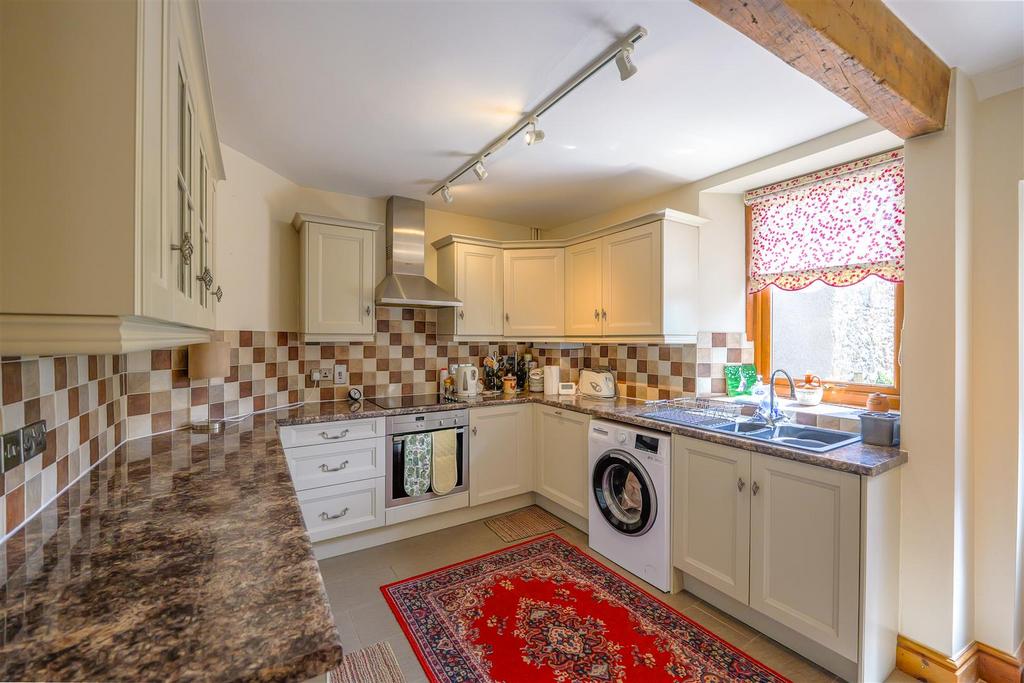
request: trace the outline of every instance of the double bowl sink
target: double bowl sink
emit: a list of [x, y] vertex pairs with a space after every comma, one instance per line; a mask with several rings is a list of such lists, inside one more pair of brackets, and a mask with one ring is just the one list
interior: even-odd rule
[[772, 427], [760, 422], [734, 422], [722, 426], [708, 427], [712, 431], [732, 434], [742, 437], [815, 452], [828, 452], [860, 441], [860, 435], [851, 433], [805, 425], [785, 424]]

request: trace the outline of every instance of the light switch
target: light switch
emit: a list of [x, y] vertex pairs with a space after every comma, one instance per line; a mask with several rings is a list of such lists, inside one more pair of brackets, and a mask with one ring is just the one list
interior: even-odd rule
[[349, 380], [348, 375], [347, 366], [343, 364], [336, 364], [334, 367], [334, 383], [337, 385], [347, 385]]

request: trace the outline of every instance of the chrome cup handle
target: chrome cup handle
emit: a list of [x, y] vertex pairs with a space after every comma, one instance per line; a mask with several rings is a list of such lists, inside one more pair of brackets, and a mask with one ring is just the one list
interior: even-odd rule
[[336, 467], [332, 468], [326, 464], [320, 464], [319, 468], [321, 472], [336, 472], [345, 469], [350, 462], [347, 460], [341, 463]]
[[331, 436], [325, 431], [319, 433], [320, 437], [325, 440], [336, 440], [341, 439], [346, 437], [349, 432], [349, 429], [343, 429], [339, 434], [335, 436]]
[[350, 508], [347, 507], [337, 514], [331, 515], [326, 512], [321, 512], [319, 517], [322, 521], [326, 521], [334, 519], [343, 518], [348, 512]]

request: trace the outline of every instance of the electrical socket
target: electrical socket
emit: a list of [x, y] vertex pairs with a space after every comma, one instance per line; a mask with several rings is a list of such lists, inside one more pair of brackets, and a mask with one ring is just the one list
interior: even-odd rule
[[349, 380], [348, 375], [347, 365], [341, 364], [336, 364], [334, 367], [334, 383], [338, 385], [347, 385]]
[[2, 444], [3, 455], [2, 459], [3, 465], [3, 471], [7, 472], [22, 464], [23, 460], [23, 455], [21, 435], [21, 430], [16, 430], [1, 436], [0, 441]]
[[314, 368], [309, 371], [309, 376], [311, 381], [317, 383], [325, 379], [326, 379], [327, 371], [323, 370], [320, 368]]
[[46, 422], [41, 420], [22, 428], [22, 439], [23, 461], [27, 462], [38, 455], [44, 452], [46, 448]]

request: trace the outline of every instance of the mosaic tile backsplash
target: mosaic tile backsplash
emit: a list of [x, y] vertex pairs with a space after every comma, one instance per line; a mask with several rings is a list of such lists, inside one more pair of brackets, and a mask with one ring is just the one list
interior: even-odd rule
[[[649, 400], [724, 392], [724, 364], [752, 361], [753, 351], [738, 333], [700, 333], [697, 345], [586, 345], [578, 349], [542, 349], [508, 341], [453, 343], [437, 338], [435, 310], [377, 308], [377, 331], [374, 343], [304, 344], [296, 332], [222, 331], [215, 336], [231, 343], [230, 375], [222, 380], [189, 380], [186, 347], [121, 354], [3, 359], [0, 404], [0, 435], [42, 419], [47, 421], [47, 449], [39, 456], [0, 475], [0, 535], [13, 529], [121, 443], [129, 439], [180, 428], [195, 420], [230, 418], [285, 405], [346, 397], [350, 387], [359, 387], [366, 398], [437, 392], [438, 370], [454, 363], [479, 363], [485, 355], [531, 352], [541, 364], [560, 365], [562, 381], [577, 381], [581, 367], [610, 367], [617, 375], [621, 395]], [[338, 362], [347, 365], [350, 382], [345, 386], [311, 382], [308, 372], [315, 367], [330, 369]]]

